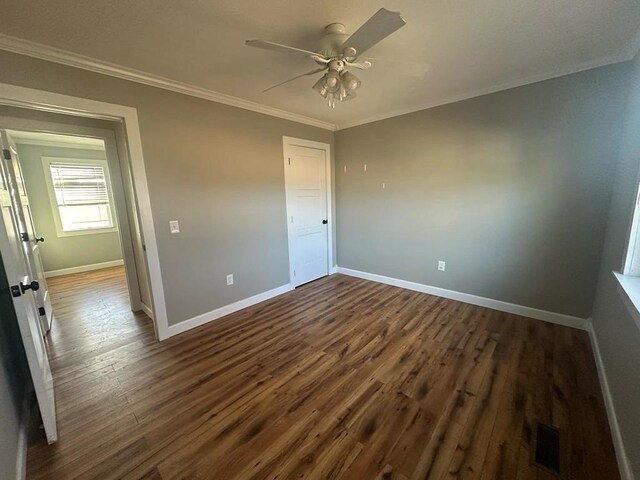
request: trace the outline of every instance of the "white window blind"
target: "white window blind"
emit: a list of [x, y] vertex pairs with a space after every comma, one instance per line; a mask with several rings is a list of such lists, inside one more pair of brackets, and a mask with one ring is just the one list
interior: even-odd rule
[[113, 228], [113, 221], [106, 176], [104, 168], [99, 165], [90, 165], [58, 163], [50, 163], [51, 178], [62, 225], [63, 231], [74, 231], [107, 228]]

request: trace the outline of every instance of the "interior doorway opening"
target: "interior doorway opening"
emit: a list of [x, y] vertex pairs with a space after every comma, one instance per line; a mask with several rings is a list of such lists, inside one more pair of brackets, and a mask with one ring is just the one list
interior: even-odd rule
[[[132, 311], [143, 311], [153, 319], [153, 302], [145, 253], [145, 246], [130, 169], [126, 157], [126, 139], [118, 137], [118, 126], [113, 122], [40, 112], [14, 107], [0, 107], [0, 129], [13, 156], [12, 162], [21, 201], [26, 231], [35, 254], [35, 262], [42, 270], [42, 282], [46, 285], [47, 278], [122, 265], [126, 273], [127, 287]], [[47, 319], [46, 332], [51, 326], [51, 319]]]
[[145, 342], [154, 340], [153, 304], [144, 241], [128, 157], [126, 140], [118, 123], [12, 107], [0, 107], [1, 166], [4, 231], [0, 244], [3, 257], [10, 256], [13, 263], [10, 282], [17, 284], [13, 303], [21, 313], [19, 322], [25, 348], [32, 353], [29, 364], [48, 443], [57, 440], [54, 388], [50, 367], [71, 362], [78, 366], [89, 359], [77, 358], [77, 352], [116, 346], [123, 338], [134, 339], [137, 331]]

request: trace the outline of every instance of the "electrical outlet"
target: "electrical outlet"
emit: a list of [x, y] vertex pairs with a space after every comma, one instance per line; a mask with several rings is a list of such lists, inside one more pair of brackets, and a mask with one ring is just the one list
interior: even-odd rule
[[234, 284], [234, 279], [233, 274], [228, 274], [226, 277], [226, 284], [229, 286]]
[[173, 220], [169, 222], [170, 229], [170, 233], [172, 234], [179, 233], [180, 231], [179, 227], [179, 223], [177, 220]]
[[443, 272], [445, 271], [446, 263], [445, 261], [438, 261], [438, 270]]

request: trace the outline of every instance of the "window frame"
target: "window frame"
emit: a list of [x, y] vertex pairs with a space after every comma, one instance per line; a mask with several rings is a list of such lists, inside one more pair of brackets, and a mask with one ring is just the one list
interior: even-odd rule
[[[111, 183], [111, 178], [109, 168], [108, 161], [104, 159], [92, 159], [42, 156], [41, 158], [50, 207], [53, 217], [57, 235], [59, 237], [79, 236], [84, 235], [100, 234], [118, 232], [118, 223]], [[65, 231], [63, 227], [50, 167], [51, 164], [85, 165], [102, 167], [105, 175], [108, 200], [113, 225], [112, 227], [92, 228], [70, 231]]]
[[640, 182], [636, 185], [635, 200], [633, 207], [633, 213], [631, 223], [629, 226], [627, 240], [621, 271], [623, 275], [630, 276], [640, 276], [640, 202]]
[[632, 217], [627, 231], [626, 246], [621, 264], [620, 272], [614, 270], [612, 273], [616, 279], [617, 285], [617, 291], [629, 313], [638, 327], [640, 329], [640, 182], [636, 182]]

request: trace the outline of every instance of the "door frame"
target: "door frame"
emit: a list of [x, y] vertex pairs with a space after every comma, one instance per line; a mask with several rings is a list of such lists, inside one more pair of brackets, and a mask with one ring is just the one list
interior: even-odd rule
[[[46, 121], [18, 118], [11, 118], [5, 123], [0, 115], [0, 130], [36, 132], [101, 139], [104, 143], [109, 184], [108, 188], [113, 201], [116, 224], [126, 276], [130, 303], [133, 311], [143, 310], [140, 289], [140, 275], [147, 275], [147, 272], [139, 272], [135, 261], [134, 246], [134, 229], [132, 225], [135, 206], [128, 204], [126, 197], [126, 175], [124, 171], [127, 166], [121, 159], [117, 149], [117, 142], [114, 131], [101, 128], [57, 123], [53, 121]], [[27, 197], [31, 188], [25, 183]]]
[[289, 267], [289, 282], [292, 287], [294, 286], [293, 263], [293, 233], [289, 219], [291, 216], [291, 208], [289, 200], [289, 190], [287, 184], [287, 168], [289, 160], [291, 156], [291, 147], [299, 146], [311, 148], [325, 151], [325, 162], [327, 213], [328, 226], [327, 231], [327, 268], [328, 276], [336, 272], [335, 265], [333, 247], [333, 236], [334, 232], [333, 215], [333, 185], [331, 153], [331, 144], [286, 136], [283, 136], [283, 158], [285, 193], [286, 215]]
[[163, 340], [169, 337], [168, 320], [158, 250], [143, 154], [141, 136], [136, 108], [131, 107], [18, 86], [0, 82], [0, 104], [40, 111], [114, 121], [120, 123], [125, 134], [127, 147], [125, 162], [129, 165], [134, 187], [134, 193], [140, 216], [142, 231], [146, 249], [146, 256], [153, 307], [153, 323], [157, 340]]

